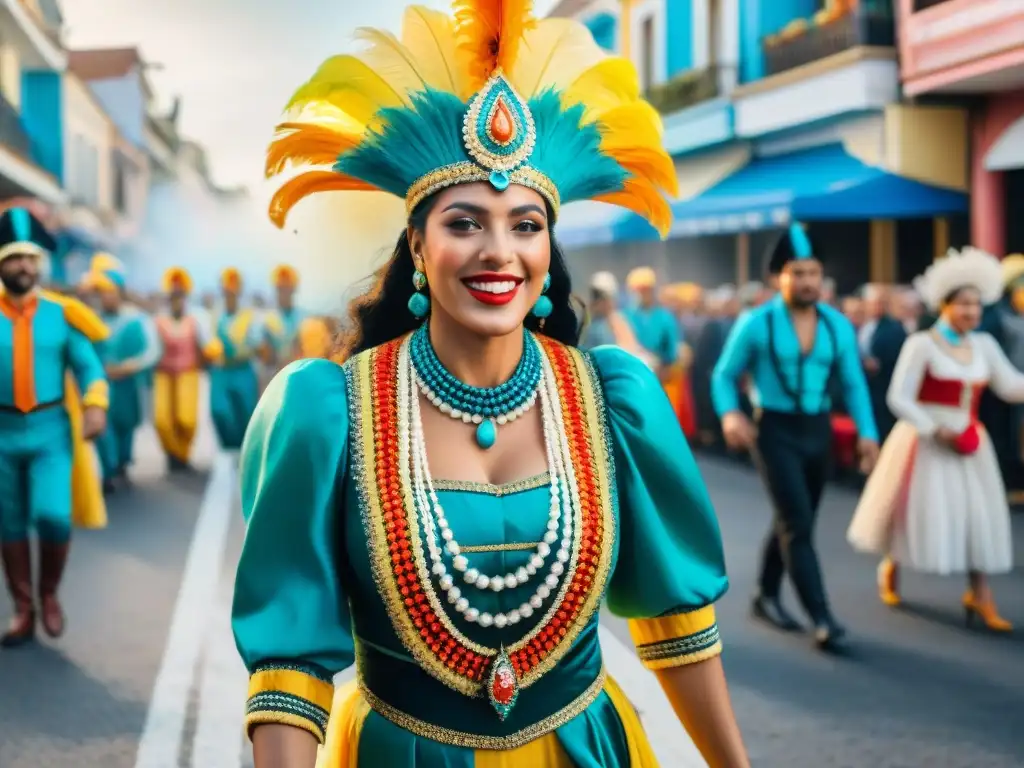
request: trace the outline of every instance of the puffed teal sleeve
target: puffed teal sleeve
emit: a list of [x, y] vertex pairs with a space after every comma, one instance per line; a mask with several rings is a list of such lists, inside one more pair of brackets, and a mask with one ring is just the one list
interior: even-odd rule
[[232, 616], [236, 644], [251, 675], [246, 713], [247, 731], [263, 723], [282, 723], [305, 729], [323, 743], [333, 696], [333, 676], [353, 664], [354, 653], [348, 604], [341, 585], [338, 563], [348, 422], [346, 388], [342, 367], [322, 359], [295, 362], [274, 378], [261, 399], [247, 432], [240, 460], [241, 504], [247, 527], [236, 577]]
[[591, 353], [603, 386], [614, 455], [619, 514], [619, 554], [607, 594], [610, 611], [628, 619], [639, 657], [649, 669], [662, 669], [701, 661], [720, 654], [721, 646], [714, 605], [728, 587], [720, 529], [706, 487], [671, 405], [656, 377], [640, 360], [619, 348], [601, 347]]

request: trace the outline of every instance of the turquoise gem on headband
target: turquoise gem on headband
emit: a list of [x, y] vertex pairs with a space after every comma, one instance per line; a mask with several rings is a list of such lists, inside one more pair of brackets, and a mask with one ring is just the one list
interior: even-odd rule
[[499, 191], [505, 191], [508, 187], [510, 183], [510, 178], [508, 173], [503, 171], [495, 171], [490, 174], [489, 180], [492, 186]]

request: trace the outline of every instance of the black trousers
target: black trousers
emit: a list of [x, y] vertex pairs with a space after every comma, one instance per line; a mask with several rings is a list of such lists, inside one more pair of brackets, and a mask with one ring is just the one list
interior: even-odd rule
[[828, 414], [804, 415], [766, 411], [760, 415], [758, 439], [752, 457], [771, 499], [774, 510], [773, 524], [764, 544], [759, 583], [760, 593], [767, 597], [778, 597], [783, 577], [787, 572], [805, 611], [814, 622], [827, 616], [829, 610], [818, 557], [814, 545], [814, 533], [818, 510], [828, 474], [831, 449], [831, 422]]

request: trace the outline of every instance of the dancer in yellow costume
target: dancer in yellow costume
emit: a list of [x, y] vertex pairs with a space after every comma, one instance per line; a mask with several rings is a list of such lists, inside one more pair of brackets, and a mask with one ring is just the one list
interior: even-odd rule
[[[253, 417], [241, 456], [241, 501], [248, 528], [236, 578], [233, 623], [238, 647], [251, 674], [247, 716], [257, 768], [312, 768], [323, 739], [322, 765], [332, 768], [652, 768], [657, 764], [634, 709], [604, 668], [598, 634], [600, 604], [629, 619], [641, 660], [653, 670], [712, 768], [745, 768], [749, 765], [727, 695], [714, 604], [727, 587], [719, 528], [699, 471], [657, 378], [638, 358], [612, 346], [581, 353], [568, 272], [551, 230], [562, 203], [596, 198], [630, 207], [667, 232], [672, 215], [663, 191], [675, 192], [675, 168], [660, 144], [659, 115], [640, 98], [636, 72], [627, 61], [607, 57], [582, 25], [567, 19], [535, 20], [528, 1], [460, 0], [453, 17], [418, 6], [407, 11], [401, 37], [367, 30], [365, 53], [332, 58], [292, 100], [295, 119], [281, 126], [268, 158], [271, 173], [290, 163], [324, 165], [288, 181], [271, 202], [278, 224], [297, 200], [320, 189], [381, 189], [404, 198], [409, 213], [392, 257], [353, 309], [354, 328], [336, 359], [298, 361], [274, 378]], [[358, 683], [333, 692], [332, 677], [355, 663]]]
[[212, 340], [209, 333], [204, 334], [203, 324], [187, 308], [188, 298], [192, 291], [192, 280], [187, 271], [178, 267], [171, 267], [163, 275], [163, 291], [168, 298], [169, 312], [155, 319], [163, 350], [154, 378], [154, 425], [167, 458], [170, 471], [187, 470], [198, 417], [199, 379], [203, 364], [204, 352], [215, 359], [220, 354], [219, 345]]

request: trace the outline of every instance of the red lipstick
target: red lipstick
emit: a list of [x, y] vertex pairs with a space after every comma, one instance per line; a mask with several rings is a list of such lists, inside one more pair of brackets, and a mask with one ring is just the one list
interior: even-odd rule
[[468, 291], [477, 301], [492, 306], [504, 306], [513, 300], [525, 278], [509, 274], [493, 272], [483, 272], [461, 279]]

